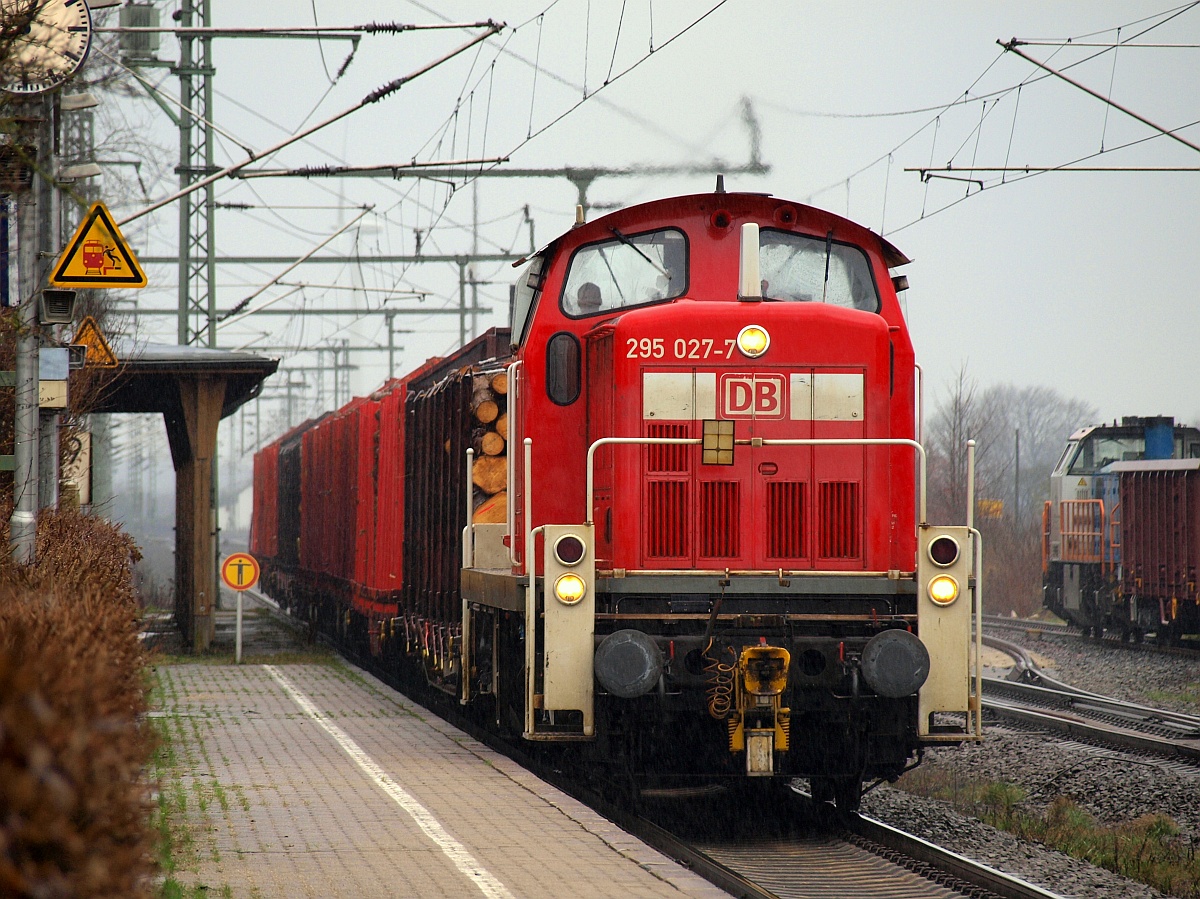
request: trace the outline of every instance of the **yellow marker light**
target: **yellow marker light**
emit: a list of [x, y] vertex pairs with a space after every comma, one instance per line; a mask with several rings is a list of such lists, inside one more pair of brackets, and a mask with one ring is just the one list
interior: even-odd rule
[[554, 594], [559, 601], [567, 605], [574, 605], [582, 599], [586, 592], [586, 584], [580, 576], [571, 572], [567, 572], [559, 576], [554, 583]]
[[739, 350], [746, 356], [750, 358], [756, 358], [764, 354], [769, 347], [770, 339], [768, 332], [763, 327], [756, 325], [748, 325], [739, 332], [737, 339]]
[[949, 575], [943, 574], [935, 577], [929, 582], [928, 591], [930, 599], [935, 603], [942, 606], [946, 606], [954, 602], [959, 594], [959, 586], [957, 581]]

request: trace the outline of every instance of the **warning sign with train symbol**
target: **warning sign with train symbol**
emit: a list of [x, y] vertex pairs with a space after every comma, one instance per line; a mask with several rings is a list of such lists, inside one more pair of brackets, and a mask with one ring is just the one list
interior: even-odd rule
[[147, 286], [147, 279], [134, 254], [124, 239], [104, 204], [97, 202], [91, 208], [80, 224], [49, 278], [51, 285], [62, 287], [95, 288], [141, 288]]

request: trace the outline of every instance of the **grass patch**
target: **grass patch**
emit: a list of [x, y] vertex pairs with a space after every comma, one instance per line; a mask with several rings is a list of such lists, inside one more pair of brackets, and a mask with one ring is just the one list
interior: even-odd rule
[[914, 794], [946, 801], [962, 814], [973, 816], [995, 827], [1153, 887], [1166, 894], [1183, 899], [1200, 899], [1200, 858], [1191, 842], [1180, 838], [1178, 826], [1168, 816], [1150, 815], [1113, 825], [1101, 824], [1068, 797], [1056, 797], [1041, 813], [1024, 805], [1025, 792], [1013, 784], [963, 778], [958, 772], [923, 766], [903, 776], [898, 787]]
[[[230, 806], [229, 798], [220, 783], [203, 771], [211, 771], [203, 727], [194, 715], [180, 714], [168, 700], [151, 719], [159, 737], [150, 772], [160, 788], [152, 812], [152, 822], [156, 840], [156, 855], [161, 878], [156, 899], [197, 899], [201, 897], [232, 896], [231, 886], [186, 882], [199, 874], [202, 854], [208, 861], [220, 863], [221, 857], [213, 836], [217, 828], [212, 816], [218, 809], [227, 814]], [[163, 697], [175, 695], [174, 683], [168, 667], [156, 670], [156, 693]]]
[[1149, 702], [1159, 703], [1200, 704], [1200, 683], [1191, 683], [1181, 686], [1177, 691], [1151, 691], [1146, 694]]
[[160, 737], [152, 762], [153, 779], [161, 785], [152, 812], [152, 824], [156, 839], [156, 855], [163, 880], [158, 895], [164, 899], [181, 899], [185, 896], [194, 895], [194, 891], [186, 891], [174, 877], [181, 865], [194, 861], [195, 849], [192, 837], [186, 821], [187, 795], [178, 776], [178, 760], [172, 736], [179, 724], [167, 718], [156, 718], [154, 723]]

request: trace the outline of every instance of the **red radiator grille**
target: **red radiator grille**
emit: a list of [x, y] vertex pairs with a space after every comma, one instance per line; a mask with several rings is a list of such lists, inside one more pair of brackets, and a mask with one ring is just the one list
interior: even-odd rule
[[681, 558], [689, 555], [687, 535], [689, 518], [687, 497], [688, 481], [655, 481], [648, 481], [648, 504], [646, 520], [646, 551], [648, 556], [660, 558]]
[[739, 483], [732, 481], [708, 481], [700, 483], [700, 556], [711, 558], [735, 558], [740, 555], [739, 538]]
[[784, 559], [805, 557], [805, 532], [804, 509], [806, 484], [802, 482], [770, 481], [767, 488], [768, 557]]
[[[647, 472], [686, 472], [690, 470], [689, 455], [694, 448], [687, 445], [647, 445]], [[667, 439], [686, 439], [690, 437], [690, 423], [646, 423], [646, 436], [650, 438]]]
[[819, 489], [819, 555], [824, 558], [857, 558], [860, 554], [860, 524], [859, 483], [846, 481], [820, 482]]

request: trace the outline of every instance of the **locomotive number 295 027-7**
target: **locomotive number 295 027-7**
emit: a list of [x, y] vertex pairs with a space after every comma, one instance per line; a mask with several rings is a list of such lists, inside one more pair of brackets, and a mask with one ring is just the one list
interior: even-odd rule
[[[694, 338], [689, 339], [677, 338], [669, 345], [675, 359], [688, 359], [731, 358], [736, 342], [734, 338], [719, 339], [705, 338], [700, 339]], [[632, 338], [627, 338], [627, 358], [665, 358], [668, 350], [668, 344], [665, 338]]]

